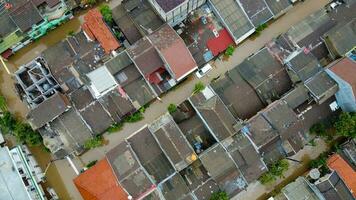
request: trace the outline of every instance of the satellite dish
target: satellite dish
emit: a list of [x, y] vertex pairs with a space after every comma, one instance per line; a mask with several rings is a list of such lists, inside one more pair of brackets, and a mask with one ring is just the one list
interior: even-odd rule
[[320, 173], [318, 169], [315, 168], [313, 169], [309, 172], [309, 176], [313, 179], [316, 180], [320, 178]]

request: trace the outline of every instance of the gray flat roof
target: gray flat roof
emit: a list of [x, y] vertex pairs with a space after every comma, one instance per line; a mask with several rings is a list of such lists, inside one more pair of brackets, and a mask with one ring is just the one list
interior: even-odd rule
[[224, 76], [210, 84], [213, 89], [219, 96], [227, 107], [228, 107], [230, 111], [235, 117], [243, 120], [248, 119], [256, 114], [260, 110], [264, 107], [264, 105], [255, 91], [240, 75], [236, 69], [231, 69], [233, 70], [227, 72]]
[[165, 199], [172, 199], [180, 200], [190, 193], [190, 192], [185, 182], [179, 172], [172, 177], [161, 184], [160, 188]]
[[13, 162], [11, 156], [10, 158], [10, 153], [8, 147], [4, 147], [0, 148], [0, 164], [1, 162], [0, 171], [0, 199], [7, 200], [32, 200], [32, 199], [27, 192], [24, 183]]
[[177, 171], [182, 170], [194, 161], [194, 157], [197, 157], [193, 149], [177, 125], [169, 114], [167, 114], [162, 116], [150, 125], [149, 128], [151, 132], [155, 138], [162, 149], [170, 160], [174, 165]]
[[309, 99], [308, 91], [306, 87], [302, 84], [299, 84], [289, 92], [284, 95], [281, 99], [287, 102], [288, 106], [292, 108], [293, 109], [297, 108], [299, 106]]
[[124, 141], [109, 151], [106, 155], [107, 158], [118, 180], [128, 193], [135, 198], [139, 197], [143, 194], [151, 190], [152, 183], [144, 171], [144, 169], [140, 166], [139, 162], [136, 158], [135, 154], [132, 150], [129, 144]]
[[243, 10], [237, 2], [238, 1], [232, 0], [223, 0], [225, 1], [217, 0], [210, 0], [211, 3], [218, 13], [223, 22], [227, 27], [229, 31], [232, 35], [233, 36], [235, 41], [241, 39], [246, 34], [254, 28], [252, 24], [247, 17]]
[[203, 184], [198, 188], [194, 191], [195, 196], [200, 200], [206, 200], [210, 199], [211, 195], [215, 192], [219, 191], [220, 189], [218, 185], [214, 180], [211, 179], [209, 180]]
[[312, 189], [308, 184], [304, 177], [298, 177], [295, 181], [289, 184], [283, 188], [281, 192], [289, 199], [292, 200], [298, 200], [302, 199], [315, 200], [319, 200], [318, 196], [315, 193]]
[[239, 133], [227, 139], [222, 142], [222, 143], [230, 154], [232, 158], [235, 162], [245, 178], [248, 183], [256, 181], [263, 173], [267, 171], [267, 167], [264, 164], [261, 157], [256, 150], [253, 145], [245, 135], [241, 133]]
[[273, 15], [269, 8], [264, 0], [257, 0], [253, 1], [249, 0], [239, 0], [248, 17], [249, 17], [254, 26], [257, 27], [260, 25], [265, 23], [273, 17]]
[[337, 92], [337, 84], [324, 70], [313, 77], [305, 83], [306, 86], [313, 95], [319, 98], [320, 96], [320, 98], [329, 92], [333, 95]]
[[145, 127], [127, 139], [133, 150], [136, 154], [142, 165], [157, 183], [159, 183], [166, 178], [171, 175], [172, 175], [175, 170], [161, 149], [152, 135], [148, 127]]
[[289, 8], [292, 6], [290, 0], [265, 0], [267, 4], [271, 10], [274, 15], [277, 16], [283, 13]]
[[111, 118], [108, 114], [104, 109], [102, 105], [97, 101], [96, 101], [81, 111], [80, 113], [83, 118], [90, 127], [95, 134], [99, 134], [105, 131], [110, 127], [113, 122]]
[[210, 87], [206, 87], [203, 91], [190, 97], [192, 103], [198, 111], [203, 119], [216, 137], [220, 140], [223, 140], [228, 137], [236, 133], [234, 126], [238, 123], [230, 112], [218, 96], [214, 94]]
[[232, 159], [221, 145], [222, 144], [217, 144], [206, 151], [201, 154], [200, 157], [201, 161], [211, 176], [219, 185], [219, 186], [231, 196], [239, 192], [247, 185]]

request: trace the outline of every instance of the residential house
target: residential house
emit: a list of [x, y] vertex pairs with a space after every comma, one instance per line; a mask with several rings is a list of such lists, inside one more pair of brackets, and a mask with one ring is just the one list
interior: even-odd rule
[[123, 0], [121, 4], [113, 8], [112, 13], [114, 22], [116, 23], [127, 40], [129, 44], [133, 44], [139, 40], [143, 37], [155, 31], [165, 23], [162, 20], [155, 12], [148, 1], [128, 0]]
[[356, 61], [352, 59], [352, 56], [348, 57], [345, 57], [331, 64], [330, 65], [328, 69], [326, 69], [326, 72], [337, 82], [339, 89], [339, 91], [335, 94], [338, 104], [341, 108], [343, 110], [347, 112], [356, 112], [356, 80], [353, 75], [354, 74], [356, 73]]
[[325, 200], [353, 200], [355, 199], [352, 195], [351, 191], [348, 188], [345, 183], [341, 178], [336, 171], [334, 171], [318, 179], [314, 184], [319, 191], [321, 193]]
[[315, 190], [307, 180], [303, 177], [298, 177], [295, 181], [291, 183], [286, 186], [281, 190], [281, 194], [277, 195], [281, 198], [283, 197], [287, 199], [294, 200], [306, 199], [311, 200], [322, 200], [324, 199], [317, 190]]
[[206, 3], [206, 0], [167, 0], [169, 1], [163, 0], [149, 0], [150, 4], [154, 7], [156, 11], [164, 21], [173, 27], [177, 25], [187, 18], [188, 15], [193, 11], [205, 3]]
[[0, 199], [15, 199], [13, 198], [24, 200], [46, 200], [47, 198], [40, 183], [44, 181], [44, 175], [41, 170], [36, 161], [31, 154], [26, 146], [17, 146], [11, 149], [5, 146], [0, 148], [0, 159], [1, 163], [0, 172], [2, 178], [0, 180], [0, 189], [1, 187]]
[[110, 164], [106, 158], [104, 158], [97, 163], [92, 167], [87, 170], [74, 179], [73, 181], [76, 187], [80, 193], [84, 200], [90, 200], [94, 199], [99, 200], [128, 200], [128, 195], [121, 185], [117, 183], [117, 179], [112, 169]]
[[155, 90], [157, 95], [159, 95], [166, 91], [178, 82], [182, 80], [195, 70], [197, 69], [197, 65], [183, 41], [179, 36], [170, 26], [166, 24], [161, 27], [150, 35], [143, 38], [128, 49], [128, 54], [138, 68]]
[[352, 19], [348, 22], [343, 24], [339, 24], [335, 27], [328, 31], [324, 36], [324, 40], [332, 58], [338, 58], [342, 57], [348, 52], [355, 47], [356, 41], [356, 33], [355, 29], [356, 23], [356, 19]]
[[[354, 169], [338, 154], [335, 154], [328, 158], [327, 163], [328, 166], [331, 170], [336, 171], [336, 172], [344, 182], [348, 189], [351, 193], [354, 199], [355, 197], [356, 199], [356, 193], [355, 195], [356, 187], [356, 173]], [[349, 199], [353, 199], [351, 198], [346, 198]]]
[[98, 40], [104, 50], [107, 55], [121, 46], [109, 28], [104, 21], [104, 20], [99, 10], [95, 9], [90, 9], [84, 17], [85, 22], [82, 26], [84, 32], [88, 39], [93, 40]]
[[240, 43], [245, 39], [251, 35], [255, 30], [255, 28], [238, 2], [234, 0], [227, 0], [223, 1], [217, 0], [208, 0], [209, 4], [212, 9], [215, 13], [220, 19], [223, 23], [232, 37], [236, 44]]
[[273, 14], [266, 1], [262, 0], [253, 1], [245, 0], [239, 0], [240, 5], [241, 5], [244, 10], [246, 14], [249, 18], [252, 24], [256, 27], [257, 27], [267, 22], [273, 18]]
[[30, 42], [43, 36], [50, 30], [72, 17], [72, 15], [66, 2], [58, 0], [29, 0], [31, 1], [23, 0], [18, 1], [12, 0], [0, 2], [0, 26], [3, 28], [0, 32], [0, 53], [3, 58], [7, 58]]

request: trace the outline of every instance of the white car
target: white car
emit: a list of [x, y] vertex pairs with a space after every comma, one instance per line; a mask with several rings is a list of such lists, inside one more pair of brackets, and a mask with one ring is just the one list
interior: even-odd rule
[[198, 70], [195, 74], [196, 74], [197, 78], [199, 78], [199, 79], [206, 75], [208, 72], [212, 70], [212, 66], [210, 64], [206, 64], [205, 66], [199, 69]]

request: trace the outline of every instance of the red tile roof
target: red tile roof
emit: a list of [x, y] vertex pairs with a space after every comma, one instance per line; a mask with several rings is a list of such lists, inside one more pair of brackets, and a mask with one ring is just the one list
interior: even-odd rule
[[207, 42], [207, 46], [210, 51], [212, 51], [213, 55], [216, 56], [223, 52], [227, 49], [229, 45], [233, 45], [234, 43], [234, 41], [226, 29], [223, 29], [219, 31], [219, 37], [210, 39]]
[[115, 50], [120, 47], [120, 45], [108, 27], [103, 20], [101, 13], [96, 9], [90, 9], [84, 17], [85, 23], [84, 21], [83, 27], [82, 25], [84, 31], [89, 35], [93, 35], [99, 42], [108, 55], [111, 51]]
[[118, 183], [115, 175], [107, 159], [103, 159], [97, 163], [97, 164], [78, 176], [73, 181], [75, 185], [81, 194], [84, 200], [128, 200], [128, 195]]
[[340, 155], [336, 154], [335, 154], [330, 157], [329, 158], [327, 162], [328, 167], [336, 171], [338, 174], [343, 180], [347, 186], [350, 190], [354, 197], [356, 198], [356, 173], [353, 169]]
[[184, 42], [176, 32], [167, 24], [162, 26], [162, 27], [152, 34], [149, 37], [153, 44], [157, 49], [169, 66], [175, 77], [174, 78], [178, 81], [182, 79], [192, 72], [198, 67], [195, 61], [186, 46]]
[[355, 77], [356, 71], [356, 63], [350, 59], [346, 57], [345, 57], [330, 68], [330, 70], [340, 77], [342, 79], [347, 82], [352, 86], [354, 95], [355, 95], [356, 98], [356, 75]]

